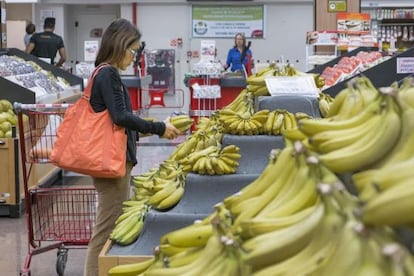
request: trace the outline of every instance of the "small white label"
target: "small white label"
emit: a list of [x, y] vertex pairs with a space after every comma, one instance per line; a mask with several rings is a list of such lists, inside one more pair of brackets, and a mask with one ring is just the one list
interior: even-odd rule
[[407, 74], [414, 73], [414, 57], [399, 57], [401, 58], [397, 58], [397, 74]]
[[297, 76], [291, 77], [277, 76], [275, 77], [270, 77], [265, 79], [266, 84], [269, 92], [272, 96], [283, 94], [287, 94], [306, 95], [318, 97], [319, 91], [315, 84], [313, 76]]

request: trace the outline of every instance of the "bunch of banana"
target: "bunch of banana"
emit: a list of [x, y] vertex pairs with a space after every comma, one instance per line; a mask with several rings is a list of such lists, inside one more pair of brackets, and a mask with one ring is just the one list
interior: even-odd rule
[[155, 261], [155, 257], [151, 257], [149, 258], [140, 262], [135, 263], [118, 265], [113, 267], [109, 269], [108, 274], [110, 276], [135, 276], [143, 272], [147, 269], [152, 265], [153, 265]]
[[252, 93], [249, 93], [247, 89], [243, 89], [235, 99], [229, 104], [222, 109], [229, 109], [237, 113], [242, 113], [246, 111], [246, 100], [249, 98], [253, 97]]
[[365, 168], [375, 163], [388, 153], [396, 143], [401, 131], [401, 121], [399, 108], [392, 94], [382, 93], [361, 112], [352, 118], [340, 120], [333, 120], [328, 118], [317, 120], [303, 120], [299, 121], [299, 129], [309, 137], [309, 141], [316, 150], [321, 153], [319, 157], [321, 161], [333, 171], [338, 173], [351, 172]]
[[347, 87], [335, 96], [334, 100], [330, 104], [328, 114], [323, 117], [331, 118], [334, 120], [342, 120], [351, 118], [357, 115], [367, 107], [370, 103], [376, 99], [379, 93], [377, 89], [373, 85], [371, 81], [367, 78], [362, 76], [357, 78], [352, 79], [347, 83]]
[[414, 115], [414, 104], [410, 102], [409, 98], [414, 92], [414, 79], [406, 79], [398, 92], [397, 98], [401, 111], [402, 130], [399, 138], [396, 144], [393, 148], [381, 161], [374, 164], [373, 168], [369, 170], [358, 172], [352, 176], [353, 181], [359, 192], [361, 199], [366, 201], [383, 191], [405, 179], [412, 177], [412, 166], [411, 164], [414, 157], [414, 152], [412, 145], [414, 142], [414, 124], [412, 119]]
[[138, 237], [142, 229], [144, 223], [144, 219], [149, 207], [146, 203], [146, 200], [141, 201], [129, 200], [123, 203], [124, 207], [123, 212], [117, 219], [115, 223], [115, 227], [110, 235], [110, 239], [118, 244], [123, 245], [128, 245], [135, 241]]
[[[248, 262], [252, 263], [256, 271], [253, 275], [261, 276], [268, 275], [323, 275], [317, 272], [326, 265], [337, 248], [338, 244], [338, 238], [343, 230], [346, 220], [334, 197], [330, 193], [321, 192], [322, 200], [316, 204], [313, 211], [308, 215], [286, 227], [268, 233], [264, 235], [260, 235], [253, 239], [258, 243], [257, 248], [247, 255]], [[260, 239], [264, 241], [266, 237], [278, 237], [276, 244], [266, 246], [259, 243]], [[263, 260], [256, 259], [259, 254], [263, 256]], [[268, 252], [273, 252], [278, 254], [272, 255]], [[252, 239], [245, 242], [252, 243]], [[296, 238], [298, 242], [292, 241]], [[271, 256], [276, 256], [273, 260]]]
[[184, 194], [185, 179], [185, 175], [182, 170], [177, 170], [177, 173], [174, 173], [175, 177], [171, 179], [154, 178], [154, 182], [153, 193], [148, 199], [147, 204], [158, 210], [163, 210], [168, 209], [176, 205], [181, 199]]
[[175, 150], [172, 153], [169, 158], [175, 160], [181, 160], [192, 153], [202, 150], [210, 146], [220, 146], [222, 138], [223, 133], [221, 127], [216, 124], [211, 124], [211, 120], [206, 119], [210, 123], [204, 128], [200, 128], [190, 135], [187, 138], [183, 143], [179, 144]]
[[195, 127], [198, 130], [202, 130], [207, 132], [212, 128], [217, 128], [218, 133], [219, 132], [222, 132], [222, 128], [221, 124], [219, 120], [219, 116], [218, 112], [220, 111], [213, 111], [210, 117], [199, 117], [198, 122]]
[[[414, 189], [412, 183], [412, 176], [407, 177], [407, 173], [405, 173], [405, 178], [403, 177], [393, 182], [389, 182], [390, 187], [382, 191], [378, 194], [369, 199], [363, 207], [362, 218], [364, 222], [370, 225], [408, 226], [413, 225], [414, 221], [414, 216], [412, 212], [414, 205], [412, 199], [414, 193]], [[412, 172], [413, 166], [410, 166], [405, 169], [410, 169]]]
[[[297, 124], [296, 115], [290, 112], [285, 109], [277, 109], [270, 112], [269, 113], [266, 121], [264, 124], [264, 134], [273, 135], [281, 135], [282, 132], [286, 130], [296, 129], [297, 128]], [[300, 118], [304, 118], [302, 113], [299, 113]], [[309, 118], [309, 116], [305, 117]]]
[[181, 114], [183, 115], [178, 115], [170, 117], [169, 121], [170, 121], [172, 125], [173, 125], [179, 130], [183, 133], [184, 133], [190, 129], [190, 128], [194, 123], [194, 119], [191, 118], [187, 115]]
[[198, 174], [202, 175], [206, 174], [211, 175], [215, 175], [232, 174], [236, 172], [239, 165], [238, 161], [241, 157], [240, 152], [240, 148], [234, 145], [229, 145], [221, 149], [217, 148], [218, 152], [211, 152], [205, 155], [201, 156], [192, 164], [191, 171]]
[[254, 112], [254, 104], [253, 99], [248, 99], [246, 103], [246, 111], [239, 113], [234, 111], [230, 109], [222, 109], [219, 113], [219, 119], [224, 128], [224, 132], [237, 135], [257, 135], [263, 132], [263, 128], [268, 116], [269, 112], [267, 109]]
[[319, 111], [322, 117], [328, 117], [329, 112], [331, 103], [335, 100], [329, 95], [322, 92], [320, 92], [319, 95], [318, 99]]
[[216, 146], [212, 145], [214, 146], [209, 146], [204, 149], [197, 151], [195, 151], [187, 156], [180, 160], [180, 164], [181, 164], [184, 171], [188, 172], [192, 171], [194, 166], [199, 159], [203, 157], [207, 157], [211, 154], [220, 152], [220, 146]]

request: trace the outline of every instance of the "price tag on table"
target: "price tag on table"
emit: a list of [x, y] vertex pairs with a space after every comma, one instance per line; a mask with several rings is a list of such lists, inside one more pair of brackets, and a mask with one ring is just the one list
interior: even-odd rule
[[294, 95], [304, 95], [318, 97], [319, 91], [315, 84], [313, 76], [294, 76], [292, 77], [278, 76], [275, 77], [270, 77], [265, 79], [266, 84], [269, 92], [272, 96], [283, 94]]

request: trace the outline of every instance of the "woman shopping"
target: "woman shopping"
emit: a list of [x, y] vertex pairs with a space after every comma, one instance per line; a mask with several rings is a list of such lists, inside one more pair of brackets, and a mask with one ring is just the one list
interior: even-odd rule
[[127, 161], [125, 177], [117, 178], [93, 178], [93, 183], [98, 193], [98, 204], [96, 222], [88, 247], [84, 276], [98, 276], [98, 256], [114, 227], [116, 218], [122, 213], [122, 203], [129, 198], [131, 171], [132, 167], [137, 163], [136, 154], [136, 142], [138, 138], [138, 132], [155, 134], [168, 139], [173, 139], [182, 134], [167, 119], [163, 122], [151, 122], [144, 120], [133, 114], [128, 91], [122, 83], [119, 71], [124, 70], [135, 61], [140, 44], [141, 32], [126, 19], [117, 19], [111, 23], [102, 36], [101, 45], [95, 63], [96, 67], [102, 67], [95, 76], [90, 97], [91, 106], [95, 112], [101, 112], [107, 109], [114, 124], [125, 128], [127, 136], [127, 148], [125, 157]]

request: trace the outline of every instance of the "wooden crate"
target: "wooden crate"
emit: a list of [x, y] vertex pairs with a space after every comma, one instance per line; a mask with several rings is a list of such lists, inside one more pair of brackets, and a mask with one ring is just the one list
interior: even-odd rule
[[152, 257], [153, 256], [145, 255], [107, 255], [110, 250], [112, 245], [112, 241], [108, 240], [105, 244], [102, 250], [99, 255], [98, 263], [99, 269], [99, 276], [107, 276], [107, 273], [109, 269], [117, 265], [134, 263], [143, 261], [148, 259]]

